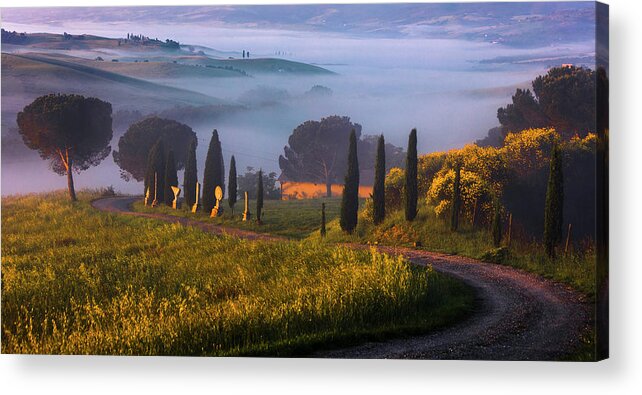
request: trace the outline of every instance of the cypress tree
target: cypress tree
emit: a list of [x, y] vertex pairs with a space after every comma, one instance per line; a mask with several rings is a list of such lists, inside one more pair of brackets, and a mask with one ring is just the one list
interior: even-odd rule
[[185, 166], [183, 187], [184, 191], [184, 199], [188, 209], [190, 209], [195, 204], [196, 200], [197, 167], [196, 153], [197, 139], [193, 139], [189, 147]]
[[501, 207], [499, 199], [496, 198], [494, 204], [494, 208], [492, 224], [492, 230], [493, 244], [495, 247], [499, 247], [501, 242], [502, 234], [501, 211]]
[[555, 246], [562, 240], [563, 214], [563, 204], [564, 198], [562, 164], [562, 158], [559, 146], [556, 142], [553, 147], [550, 165], [545, 204], [544, 227], [544, 244], [547, 255], [552, 258], [555, 256]]
[[205, 163], [202, 193], [203, 210], [208, 213], [209, 213], [215, 205], [216, 201], [214, 193], [217, 186], [220, 186], [224, 192], [224, 167], [222, 149], [217, 130], [214, 129], [209, 145]]
[[[154, 200], [155, 192], [156, 194], [157, 203], [164, 202], [165, 166], [164, 145], [162, 139], [159, 139], [153, 146], [148, 155], [148, 160], [147, 173], [145, 178], [146, 190], [149, 186], [150, 199], [150, 203]], [[158, 187], [158, 191], [155, 191], [155, 183]], [[155, 174], [156, 176], [156, 183], [155, 180]]]
[[381, 223], [385, 218], [385, 177], [386, 173], [385, 144], [384, 136], [382, 134], [379, 138], [378, 142], [375, 167], [375, 174], [373, 190], [373, 196], [372, 194], [374, 208], [373, 213], [373, 222], [377, 224]]
[[174, 194], [171, 188], [173, 186], [178, 186], [178, 180], [173, 150], [169, 150], [166, 160], [165, 175], [165, 183], [164, 181], [165, 189], [165, 204], [171, 207], [174, 198]]
[[348, 167], [346, 175], [341, 205], [341, 210], [340, 223], [341, 229], [348, 233], [352, 233], [356, 227], [358, 219], [358, 209], [359, 169], [357, 153], [357, 144], [355, 130], [353, 129], [350, 135], [349, 141], [348, 162]]
[[405, 217], [408, 222], [414, 220], [417, 214], [418, 191], [417, 178], [417, 133], [416, 129], [412, 129], [409, 138], [406, 161], [405, 178], [405, 186], [404, 190], [405, 194]]
[[321, 237], [325, 237], [326, 235], [326, 218], [325, 207], [325, 203], [322, 203], [321, 214], [321, 226], [320, 231]]
[[264, 196], [263, 181], [263, 175], [262, 170], [259, 170], [258, 174], [257, 189], [257, 201], [256, 203], [257, 221], [260, 225], [262, 223], [261, 216], [262, 216], [263, 200]]
[[453, 185], [452, 207], [451, 218], [451, 231], [457, 231], [459, 223], [459, 215], [461, 203], [461, 179], [461, 165], [458, 163], [455, 168], [455, 177]]
[[233, 215], [234, 211], [234, 207], [237, 201], [237, 193], [238, 195], [237, 186], [237, 174], [236, 167], [235, 158], [236, 157], [232, 156], [230, 161], [230, 165], [228, 181], [228, 203]]

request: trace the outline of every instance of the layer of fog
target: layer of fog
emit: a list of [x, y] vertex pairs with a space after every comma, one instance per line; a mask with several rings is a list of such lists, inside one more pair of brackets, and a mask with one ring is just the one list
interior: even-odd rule
[[[488, 129], [497, 125], [496, 109], [507, 103], [515, 87], [527, 86], [532, 79], [547, 70], [543, 64], [479, 63], [484, 60], [502, 57], [544, 57], [552, 54], [574, 56], [591, 54], [591, 43], [565, 43], [552, 47], [525, 50], [484, 43], [453, 40], [403, 39], [380, 39], [318, 33], [211, 28], [194, 29], [187, 26], [140, 26], [79, 24], [73, 26], [2, 26], [6, 29], [31, 32], [40, 31], [77, 34], [88, 33], [120, 38], [128, 32], [145, 34], [151, 37], [168, 38], [225, 51], [249, 50], [253, 57], [272, 56], [277, 52], [289, 54], [284, 58], [320, 65], [338, 74], [333, 76], [254, 75], [250, 78], [191, 79], [183, 78], [162, 83], [237, 102], [249, 91], [258, 87], [268, 87], [287, 91], [289, 98], [279, 103], [236, 114], [216, 122], [203, 124], [189, 124], [199, 136], [199, 172], [202, 177], [205, 153], [213, 127], [219, 130], [227, 164], [231, 155], [235, 155], [239, 172], [249, 166], [279, 173], [278, 160], [289, 135], [297, 125], [307, 120], [332, 115], [346, 115], [362, 125], [364, 134], [385, 134], [387, 141], [405, 147], [410, 129], [416, 127], [419, 133], [419, 149], [422, 153], [459, 147], [484, 136]], [[66, 180], [47, 170], [47, 164], [35, 157], [29, 161], [2, 160], [2, 195], [65, 188]], [[113, 185], [120, 192], [141, 193], [141, 183], [123, 181], [110, 155], [101, 165], [75, 176], [77, 188]], [[333, 94], [330, 98], [305, 99], [304, 93], [316, 84], [332, 89]], [[116, 138], [111, 146], [117, 148]]]

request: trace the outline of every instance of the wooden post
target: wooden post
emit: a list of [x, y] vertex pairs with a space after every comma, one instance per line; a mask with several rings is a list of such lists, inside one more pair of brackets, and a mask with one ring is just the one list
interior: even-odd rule
[[509, 213], [509, 222], [508, 227], [507, 242], [507, 246], [510, 247], [511, 243], [512, 224], [512, 213]]
[[195, 202], [191, 209], [192, 213], [196, 213], [198, 211], [199, 207], [200, 186], [200, 185], [197, 181], [196, 183], [195, 190], [196, 193], [195, 198]]
[[246, 190], [244, 193], [244, 197], [245, 201], [244, 206], [243, 221], [249, 221], [251, 216], [249, 209], [248, 193]]
[[156, 207], [158, 205], [157, 196], [157, 191], [158, 187], [157, 180], [157, 172], [155, 172], [154, 177], [154, 183], [155, 187], [154, 194], [154, 199], [152, 202], [152, 207]]
[[569, 248], [571, 237], [572, 224], [570, 223], [569, 223], [567, 235], [564, 252], [565, 256], [567, 255]]
[[472, 217], [472, 225], [471, 223], [473, 230], [475, 226], [476, 212], [477, 212], [478, 198], [475, 199], [475, 200], [473, 212]]

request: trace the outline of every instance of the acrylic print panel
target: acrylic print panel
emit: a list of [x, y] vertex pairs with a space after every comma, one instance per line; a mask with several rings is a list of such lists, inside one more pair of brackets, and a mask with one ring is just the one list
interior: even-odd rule
[[532, 360], [599, 360], [608, 356], [608, 6], [592, 2], [495, 3], [63, 8], [2, 8], [2, 353], [135, 355]]

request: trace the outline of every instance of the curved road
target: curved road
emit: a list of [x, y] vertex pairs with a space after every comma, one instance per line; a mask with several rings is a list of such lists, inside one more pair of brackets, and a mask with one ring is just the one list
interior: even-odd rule
[[[476, 291], [477, 303], [475, 311], [467, 318], [458, 324], [426, 335], [401, 338], [383, 342], [371, 342], [354, 347], [315, 353], [313, 357], [346, 358], [458, 359], [499, 360], [555, 360], [573, 352], [579, 344], [580, 333], [587, 328], [591, 320], [591, 308], [582, 295], [566, 286], [514, 268], [482, 262], [466, 258], [403, 248], [379, 247], [381, 251], [393, 254], [402, 254], [415, 264], [432, 265], [435, 270], [452, 276], [461, 280]], [[97, 209], [110, 212], [156, 219], [198, 228], [216, 234], [225, 233], [245, 238], [265, 240], [284, 240], [279, 237], [213, 225], [194, 220], [167, 215], [133, 212], [130, 207], [137, 197], [115, 197], [96, 200], [91, 204]]]

